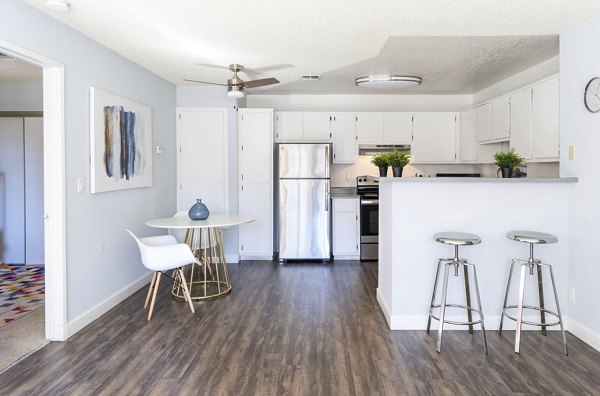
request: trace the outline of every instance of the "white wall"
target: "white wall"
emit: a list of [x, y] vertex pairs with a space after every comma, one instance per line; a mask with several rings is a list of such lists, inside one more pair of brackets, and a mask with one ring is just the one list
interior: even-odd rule
[[[205, 85], [199, 85], [190, 86], [176, 86], [176, 103], [177, 107], [228, 108], [228, 126], [229, 130], [228, 155], [229, 160], [228, 165], [229, 175], [228, 179], [229, 201], [229, 214], [238, 214], [238, 156], [237, 133], [237, 114], [236, 107], [245, 101], [237, 101], [227, 97], [225, 87]], [[223, 240], [225, 251], [229, 261], [239, 253], [238, 242], [238, 230], [236, 226], [223, 232]]]
[[[588, 80], [600, 75], [600, 56], [597, 39], [600, 35], [600, 15], [597, 15], [560, 35], [560, 62], [561, 66], [560, 85], [560, 113], [561, 147], [560, 170], [561, 176], [577, 175], [580, 181], [574, 186], [569, 206], [570, 214], [569, 286], [574, 287], [576, 294], [576, 302], [569, 305], [569, 329], [577, 336], [600, 350], [600, 266], [598, 262], [598, 238], [600, 234], [600, 212], [597, 207], [600, 200], [600, 182], [598, 160], [598, 150], [600, 146], [600, 114], [591, 114], [584, 108], [583, 93]], [[575, 153], [574, 160], [569, 160], [567, 146], [574, 145]]]
[[[172, 215], [176, 207], [175, 166], [175, 87], [135, 64], [19, 0], [0, 1], [0, 14], [3, 18], [0, 27], [0, 39], [45, 56], [65, 65], [66, 201], [66, 221], [67, 293], [69, 326], [76, 322], [78, 329], [101, 313], [100, 305], [145, 277], [148, 271], [141, 265], [138, 248], [124, 229], [129, 228], [140, 235], [157, 234], [162, 232], [145, 227], [144, 223], [147, 219]], [[153, 144], [166, 147], [163, 155], [153, 157], [154, 163], [153, 187], [95, 194], [89, 194], [90, 157], [89, 120], [89, 89], [91, 85], [145, 104], [152, 108]], [[77, 194], [76, 180], [80, 177], [86, 180], [85, 193]]]
[[43, 96], [42, 81], [33, 81], [31, 82], [0, 82], [0, 111], [43, 111]]

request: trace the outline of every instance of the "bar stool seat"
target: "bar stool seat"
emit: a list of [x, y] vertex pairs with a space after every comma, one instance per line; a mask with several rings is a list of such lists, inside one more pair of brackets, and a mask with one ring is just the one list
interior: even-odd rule
[[[553, 244], [558, 242], [558, 238], [551, 234], [534, 231], [511, 231], [506, 234], [506, 238], [516, 241], [530, 244], [530, 254], [529, 259], [512, 259], [507, 284], [499, 328], [499, 333], [501, 333], [503, 324], [504, 316], [517, 322], [515, 341], [515, 352], [520, 353], [520, 340], [522, 323], [541, 327], [543, 335], [546, 335], [546, 327], [556, 325], [560, 325], [563, 339], [565, 355], [568, 355], [568, 351], [561, 313], [556, 288], [552, 267], [551, 265], [543, 263], [538, 259], [534, 259], [533, 246], [537, 244]], [[530, 275], [534, 275], [534, 268], [537, 269], [537, 281], [538, 287], [539, 305], [524, 305], [525, 276], [528, 268]], [[544, 268], [548, 269], [550, 274], [556, 306], [556, 312], [551, 311], [545, 307], [544, 300], [542, 269]], [[519, 284], [518, 301], [517, 305], [508, 305], [508, 296], [510, 289], [513, 271], [516, 264], [521, 264]], [[540, 322], [527, 321], [523, 319], [523, 310], [532, 310], [540, 313]], [[557, 320], [552, 322], [546, 322], [546, 315], [553, 316]], [[516, 317], [508, 313], [508, 311], [516, 309]]]
[[[484, 351], [487, 355], [487, 344], [485, 332], [484, 319], [482, 309], [475, 265], [467, 263], [467, 260], [459, 258], [458, 251], [459, 246], [473, 246], [481, 243], [481, 239], [477, 235], [469, 233], [452, 231], [436, 233], [433, 238], [436, 242], [454, 246], [455, 256], [447, 259], [439, 258], [434, 283], [428, 318], [427, 329], [427, 333], [429, 333], [432, 319], [438, 320], [439, 324], [438, 329], [437, 352], [441, 352], [443, 328], [444, 323], [456, 325], [469, 325], [469, 333], [473, 334], [473, 325], [480, 324], [482, 332], [484, 344]], [[463, 267], [464, 273], [464, 282], [466, 298], [466, 304], [461, 304], [447, 303], [446, 299], [449, 279], [449, 271], [452, 266], [454, 267], [454, 275], [458, 277], [459, 271], [459, 267]], [[467, 321], [459, 321], [449, 320], [445, 318], [446, 307], [458, 308], [466, 310], [467, 314]], [[444, 268], [444, 276], [442, 290], [442, 294], [440, 303], [436, 304], [436, 297], [438, 280], [442, 264], [445, 263]], [[471, 299], [469, 275], [469, 268], [471, 268], [473, 273], [473, 279], [477, 304], [477, 309], [471, 305]], [[472, 314], [477, 313], [480, 319], [473, 319]], [[435, 309], [439, 309], [439, 317], [434, 314]]]

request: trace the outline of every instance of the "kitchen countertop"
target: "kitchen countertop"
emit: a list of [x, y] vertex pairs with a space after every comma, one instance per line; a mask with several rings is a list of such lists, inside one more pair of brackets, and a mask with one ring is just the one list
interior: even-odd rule
[[331, 198], [359, 198], [359, 195], [358, 195], [355, 187], [332, 187], [330, 192]]
[[574, 183], [578, 182], [578, 177], [544, 178], [497, 178], [475, 177], [380, 177], [380, 184], [387, 183], [407, 182], [405, 183], [416, 182], [420, 183], [423, 182], [443, 183], [450, 182], [481, 183]]

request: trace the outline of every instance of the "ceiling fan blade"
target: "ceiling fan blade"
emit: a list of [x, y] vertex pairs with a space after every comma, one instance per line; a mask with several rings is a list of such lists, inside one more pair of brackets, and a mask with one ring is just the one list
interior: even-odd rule
[[194, 82], [198, 83], [214, 85], [223, 86], [227, 86], [227, 84], [223, 84], [219, 83], [208, 82], [196, 80], [186, 79], [182, 79], [185, 81], [190, 82]]
[[252, 88], [275, 84], [280, 83], [278, 82], [280, 81], [275, 78], [266, 78], [264, 79], [252, 80], [244, 82], [244, 87], [247, 88]]

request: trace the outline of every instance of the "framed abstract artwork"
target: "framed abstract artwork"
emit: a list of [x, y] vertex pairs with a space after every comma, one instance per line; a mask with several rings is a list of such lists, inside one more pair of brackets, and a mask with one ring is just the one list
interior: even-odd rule
[[152, 186], [152, 121], [151, 108], [128, 99], [91, 87], [90, 91], [91, 169], [91, 193], [95, 193], [118, 190]]

